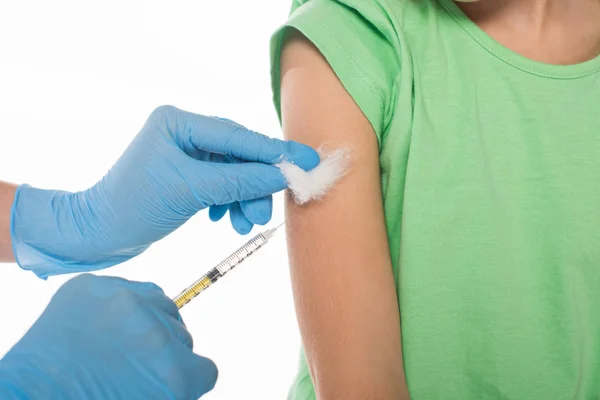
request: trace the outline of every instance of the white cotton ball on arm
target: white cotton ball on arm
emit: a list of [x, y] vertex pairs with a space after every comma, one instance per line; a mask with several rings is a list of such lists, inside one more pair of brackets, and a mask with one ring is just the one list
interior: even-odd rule
[[318, 150], [321, 160], [320, 165], [309, 171], [305, 171], [296, 165], [288, 162], [282, 162], [274, 165], [280, 169], [286, 180], [289, 190], [293, 193], [294, 201], [298, 204], [304, 204], [310, 201], [321, 199], [345, 174], [349, 166], [349, 150], [342, 148], [327, 152], [322, 149]]

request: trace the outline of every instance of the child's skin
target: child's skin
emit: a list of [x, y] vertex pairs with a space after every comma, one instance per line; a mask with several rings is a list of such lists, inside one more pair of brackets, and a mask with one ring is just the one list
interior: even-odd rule
[[600, 53], [600, 1], [596, 0], [481, 0], [458, 2], [459, 7], [492, 38], [509, 49], [532, 60], [552, 64], [576, 64], [592, 59]]

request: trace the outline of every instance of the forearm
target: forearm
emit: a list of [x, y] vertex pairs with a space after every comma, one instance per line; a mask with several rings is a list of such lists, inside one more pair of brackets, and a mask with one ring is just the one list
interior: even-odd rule
[[0, 262], [14, 262], [15, 260], [12, 248], [11, 233], [10, 234], [11, 210], [17, 186], [15, 185], [0, 181]]

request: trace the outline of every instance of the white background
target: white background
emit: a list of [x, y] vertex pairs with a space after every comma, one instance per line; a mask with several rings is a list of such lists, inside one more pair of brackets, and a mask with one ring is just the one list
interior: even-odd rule
[[[271, 99], [269, 71], [269, 37], [285, 19], [290, 5], [288, 0], [245, 0], [115, 1], [89, 2], [61, 0], [0, 1], [0, 179], [47, 188], [77, 190], [89, 187], [106, 172], [136, 134], [153, 108], [166, 103], [199, 113], [226, 117], [271, 136], [281, 136]], [[284, 399], [297, 367], [299, 336], [293, 310], [284, 237], [281, 232], [270, 244], [181, 311], [194, 338], [196, 351], [215, 360], [221, 372], [216, 388], [206, 399]], [[214, 225], [203, 211], [177, 232], [156, 245], [136, 259], [101, 273], [156, 283], [173, 296], [248, 239], [234, 233], [227, 218]], [[4, 354], [36, 319], [59, 286], [70, 277], [54, 277], [45, 282], [11, 264], [0, 265], [0, 354]], [[272, 225], [282, 220], [282, 194], [276, 197]]]

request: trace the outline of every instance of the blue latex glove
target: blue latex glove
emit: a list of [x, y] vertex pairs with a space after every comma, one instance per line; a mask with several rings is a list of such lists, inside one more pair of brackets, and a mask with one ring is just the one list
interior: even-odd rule
[[128, 281], [119, 278], [101, 277], [85, 274], [68, 281], [55, 295], [45, 311], [25, 335], [0, 362], [0, 398], [8, 400], [56, 399], [119, 400], [155, 399], [196, 400], [214, 387], [218, 373], [213, 362], [192, 352], [192, 339], [181, 319], [175, 304], [154, 284]]
[[[13, 207], [11, 229], [15, 257], [22, 268], [31, 270], [42, 278], [56, 274], [95, 270], [111, 266], [140, 254], [154, 242], [164, 237], [182, 225], [200, 210], [212, 206], [210, 218], [217, 221], [229, 209], [234, 228], [241, 233], [248, 233], [254, 224], [265, 224], [270, 220], [272, 209], [271, 194], [283, 190], [287, 185], [278, 168], [271, 165], [283, 159], [293, 162], [306, 170], [314, 168], [319, 162], [319, 156], [312, 148], [298, 143], [279, 141], [248, 130], [232, 121], [192, 114], [169, 106], [163, 106], [153, 112], [142, 129], [121, 157], [101, 181], [88, 190], [75, 193], [51, 190], [42, 190], [23, 185], [18, 188]], [[93, 140], [89, 145], [93, 152]]]

